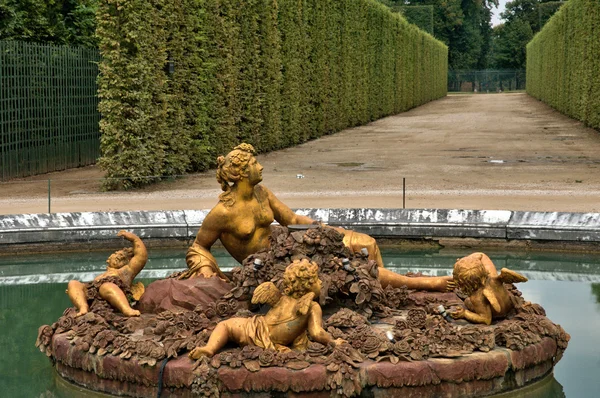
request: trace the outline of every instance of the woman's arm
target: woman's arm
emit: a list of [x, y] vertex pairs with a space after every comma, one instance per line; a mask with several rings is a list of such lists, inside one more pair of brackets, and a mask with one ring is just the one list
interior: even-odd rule
[[201, 274], [206, 277], [217, 275], [223, 279], [227, 279], [222, 273], [214, 257], [210, 252], [212, 246], [220, 236], [223, 231], [223, 226], [226, 225], [226, 216], [216, 207], [211, 210], [204, 220], [197, 234], [194, 242], [186, 254], [186, 262], [189, 269], [185, 273], [180, 276], [180, 279], [185, 279], [197, 276]]
[[266, 192], [269, 203], [274, 215], [275, 220], [280, 224], [284, 226], [290, 225], [301, 224], [311, 224], [316, 221], [309, 217], [296, 214], [287, 206], [283, 203], [269, 190], [265, 187], [261, 185], [261, 188]]
[[222, 226], [226, 224], [225, 216], [214, 207], [207, 215], [203, 221], [199, 229], [194, 242], [193, 245], [201, 247], [209, 251], [212, 246], [220, 236], [222, 232]]

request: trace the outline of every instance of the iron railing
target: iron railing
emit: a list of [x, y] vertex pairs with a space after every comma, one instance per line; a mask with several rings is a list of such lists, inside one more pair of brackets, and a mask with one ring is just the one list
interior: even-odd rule
[[499, 92], [521, 90], [525, 90], [526, 84], [526, 74], [525, 70], [449, 70], [448, 75], [448, 92], [478, 92], [482, 93], [493, 92]]
[[92, 164], [99, 157], [99, 119], [97, 89], [96, 81], [100, 56], [97, 50], [64, 46], [58, 46], [8, 41], [0, 41], [0, 178], [4, 180]]

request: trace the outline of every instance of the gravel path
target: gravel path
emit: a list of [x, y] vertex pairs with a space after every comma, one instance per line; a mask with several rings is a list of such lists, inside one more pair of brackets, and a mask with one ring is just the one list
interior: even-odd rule
[[[451, 95], [404, 113], [379, 120], [368, 125], [350, 129], [295, 147], [258, 156], [263, 167], [264, 184], [291, 207], [403, 207], [403, 177], [406, 182], [406, 208], [444, 208], [600, 212], [600, 132], [587, 128], [527, 95], [507, 94]], [[145, 189], [119, 193], [100, 192], [101, 171], [94, 166], [0, 183], [0, 214], [33, 213], [46, 212], [48, 207], [48, 179], [52, 179], [51, 202], [52, 212], [183, 209], [211, 208], [216, 203], [219, 188], [212, 171], [154, 185]]]

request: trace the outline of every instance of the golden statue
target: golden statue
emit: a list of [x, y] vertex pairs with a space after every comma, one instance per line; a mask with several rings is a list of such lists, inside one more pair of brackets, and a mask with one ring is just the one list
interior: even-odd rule
[[107, 271], [98, 276], [89, 284], [85, 284], [76, 280], [70, 280], [66, 292], [78, 311], [77, 316], [81, 316], [89, 311], [88, 296], [88, 288], [97, 287], [99, 296], [112, 305], [116, 309], [126, 316], [140, 316], [140, 311], [131, 308], [125, 291], [131, 292], [133, 299], [138, 300], [144, 292], [144, 286], [139, 282], [132, 286], [133, 280], [146, 264], [148, 257], [146, 248], [141, 239], [132, 233], [122, 230], [116, 235], [132, 242], [134, 248], [125, 248], [114, 253], [107, 258]]
[[265, 316], [257, 315], [251, 318], [231, 318], [218, 323], [205, 346], [195, 348], [188, 354], [191, 359], [198, 359], [203, 356], [211, 357], [229, 342], [234, 342], [242, 346], [253, 345], [266, 349], [272, 349], [280, 351], [290, 351], [290, 347], [297, 350], [305, 350], [308, 342], [308, 335], [314, 341], [326, 345], [331, 342], [337, 345], [346, 342], [341, 339], [335, 339], [322, 328], [322, 311], [320, 305], [314, 301], [320, 295], [321, 287], [321, 282], [318, 276], [318, 265], [305, 259], [295, 261], [286, 268], [283, 279], [283, 293], [271, 282], [264, 282], [256, 288], [252, 298], [252, 304], [267, 304], [272, 307]]
[[[204, 220], [192, 245], [187, 252], [186, 260], [189, 270], [180, 277], [188, 278], [200, 275], [207, 277], [215, 275], [226, 279], [209, 250], [218, 238], [230, 254], [240, 263], [249, 255], [269, 247], [270, 224], [275, 220], [281, 225], [285, 226], [297, 224], [312, 224], [318, 222], [308, 217], [296, 214], [265, 187], [261, 185], [263, 168], [254, 157], [254, 148], [249, 143], [236, 146], [226, 157], [220, 156], [217, 160], [217, 180], [224, 192], [219, 196], [220, 201], [209, 213]], [[451, 277], [409, 277], [397, 274], [384, 268], [380, 252], [375, 240], [368, 235], [339, 228], [335, 228], [344, 234], [344, 244], [354, 252], [359, 252], [363, 248], [367, 248], [370, 259], [377, 261], [379, 268], [379, 278], [383, 287], [390, 285], [394, 287], [406, 286], [411, 289], [419, 289], [435, 291], [446, 291]]]
[[455, 263], [453, 272], [454, 282], [468, 297], [464, 302], [466, 308], [461, 308], [451, 314], [455, 319], [463, 318], [472, 323], [480, 323], [490, 325], [493, 319], [506, 317], [509, 312], [514, 308], [509, 293], [503, 284], [510, 283], [526, 282], [527, 278], [516, 272], [503, 267], [499, 275], [494, 265], [490, 258], [484, 253], [474, 253], [460, 259]]

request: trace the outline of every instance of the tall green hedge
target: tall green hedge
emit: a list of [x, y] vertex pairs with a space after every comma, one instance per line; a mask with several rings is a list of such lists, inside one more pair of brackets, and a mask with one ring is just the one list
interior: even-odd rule
[[206, 169], [218, 154], [225, 153], [241, 141], [252, 143], [260, 151], [268, 151], [294, 145], [349, 127], [364, 124], [387, 115], [398, 113], [445, 95], [447, 84], [447, 47], [374, 0], [131, 0], [127, 1], [101, 0], [98, 12], [98, 32], [103, 60], [100, 67], [99, 85], [102, 135], [100, 164], [107, 173], [107, 188], [135, 186], [154, 181], [144, 176], [161, 176]]
[[600, 130], [600, 0], [570, 0], [553, 16], [527, 46], [527, 90], [529, 94], [545, 102], [558, 110], [595, 128]]

